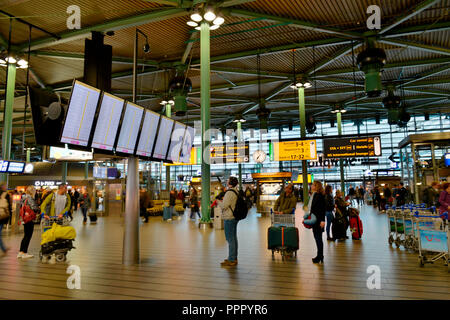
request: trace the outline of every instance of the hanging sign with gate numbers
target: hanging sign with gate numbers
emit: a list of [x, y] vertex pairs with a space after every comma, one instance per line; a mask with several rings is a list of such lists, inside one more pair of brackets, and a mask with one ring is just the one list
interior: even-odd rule
[[297, 141], [289, 141], [275, 142], [273, 143], [274, 157], [273, 161], [289, 161], [312, 160], [317, 160], [317, 145], [316, 140], [299, 140]]

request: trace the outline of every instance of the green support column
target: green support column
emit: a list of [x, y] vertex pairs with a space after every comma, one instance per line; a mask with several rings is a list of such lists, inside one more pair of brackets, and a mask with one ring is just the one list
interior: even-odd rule
[[62, 182], [63, 184], [67, 182], [67, 162], [62, 162]]
[[[242, 190], [242, 165], [240, 162], [238, 165], [238, 170], [239, 186], [239, 190]], [[242, 126], [241, 122], [237, 122], [237, 127], [238, 141], [239, 143], [242, 142], [242, 137], [241, 124]]]
[[[344, 197], [345, 195], [345, 182], [344, 171], [343, 160], [339, 158], [340, 173], [341, 187], [341, 191], [343, 195]], [[342, 134], [342, 114], [341, 112], [337, 112], [337, 119], [338, 135], [341, 136]]]
[[202, 128], [201, 132], [202, 136], [202, 149], [203, 153], [201, 167], [202, 176], [201, 183], [202, 190], [201, 191], [201, 210], [202, 218], [199, 226], [211, 224], [210, 213], [210, 154], [209, 149], [210, 139], [210, 135], [205, 133], [210, 129], [210, 33], [209, 24], [204, 21], [201, 23], [200, 38], [200, 60], [201, 94], [201, 114]]
[[[16, 64], [8, 64], [7, 77], [6, 92], [4, 112], [4, 124], [2, 136], [2, 158], [5, 160], [10, 160], [11, 148], [12, 122], [13, 109], [14, 97], [16, 74]], [[8, 174], [1, 174], [1, 181], [8, 183]]]
[[31, 162], [31, 150], [32, 149], [28, 148], [26, 150], [26, 162]]
[[[299, 102], [300, 129], [301, 134], [301, 138], [306, 138], [306, 121], [305, 98], [304, 89], [305, 88], [302, 87], [298, 88]], [[304, 204], [307, 204], [309, 199], [308, 180], [307, 166], [307, 162], [306, 160], [302, 160], [302, 166], [303, 188], [303, 194]]]
[[[170, 166], [166, 166], [166, 190], [170, 192], [171, 188], [170, 187]], [[165, 106], [165, 113], [166, 117], [171, 118], [171, 104], [167, 103]]]

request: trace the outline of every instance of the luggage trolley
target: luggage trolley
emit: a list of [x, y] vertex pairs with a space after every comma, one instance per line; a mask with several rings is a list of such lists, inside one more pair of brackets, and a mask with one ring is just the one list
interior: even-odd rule
[[[55, 261], [62, 262], [66, 261], [67, 256], [67, 252], [75, 248], [73, 245], [73, 240], [66, 239], [62, 239], [44, 243], [46, 244], [41, 245], [41, 249], [39, 253], [39, 257], [41, 262], [45, 263], [50, 260], [51, 257], [54, 253], [55, 257]], [[53, 222], [63, 226], [66, 226], [70, 224], [70, 220], [66, 212], [61, 219], [57, 216], [49, 216], [49, 219], [45, 219], [43, 214], [41, 214], [41, 234], [52, 228]]]
[[[274, 227], [295, 227], [295, 210], [294, 208], [292, 214], [274, 214], [272, 207], [270, 211], [271, 222], [271, 226]], [[297, 250], [295, 251], [291, 251], [286, 247], [281, 246], [274, 249], [272, 249], [272, 259], [274, 259], [275, 253], [275, 252], [279, 252], [281, 255], [283, 260], [287, 257], [289, 257], [292, 253], [296, 258], [297, 256]]]
[[388, 218], [389, 228], [389, 236], [388, 241], [391, 246], [394, 242], [398, 248], [405, 243], [404, 221], [404, 217], [402, 209], [397, 209], [396, 206], [388, 207], [390, 206], [386, 205], [386, 213]]
[[417, 229], [419, 248], [419, 264], [422, 268], [427, 263], [433, 263], [438, 260], [443, 259], [450, 273], [449, 255], [450, 257], [450, 238], [448, 222], [448, 212], [440, 215], [437, 214], [433, 215], [421, 215], [416, 213], [415, 216], [418, 220], [416, 225]]
[[390, 208], [387, 204], [386, 206], [386, 214], [388, 218], [388, 228], [389, 232], [388, 241], [389, 245], [391, 245], [393, 244], [395, 240], [394, 236], [395, 236], [396, 229], [395, 216], [395, 212], [394, 208]]

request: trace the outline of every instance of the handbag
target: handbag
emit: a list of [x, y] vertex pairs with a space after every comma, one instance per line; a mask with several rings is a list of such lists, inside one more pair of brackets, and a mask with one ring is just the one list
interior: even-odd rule
[[303, 224], [305, 228], [310, 229], [317, 223], [317, 219], [315, 215], [311, 213], [307, 213], [304, 215], [304, 219]]
[[27, 201], [26, 199], [20, 210], [20, 216], [24, 224], [28, 223], [28, 222], [32, 221], [36, 218], [36, 214], [30, 207], [27, 203]]

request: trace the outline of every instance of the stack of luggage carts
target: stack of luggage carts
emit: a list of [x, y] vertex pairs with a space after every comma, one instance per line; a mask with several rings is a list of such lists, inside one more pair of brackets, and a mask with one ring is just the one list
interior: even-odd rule
[[450, 273], [450, 265], [449, 261], [450, 253], [450, 235], [448, 219], [448, 212], [438, 213], [435, 207], [427, 208], [425, 204], [420, 205], [407, 205], [399, 207], [393, 206], [386, 206], [386, 211], [388, 218], [388, 232], [389, 230], [388, 242], [390, 245], [394, 244], [398, 247], [404, 246], [404, 248], [418, 253], [418, 258], [419, 264], [422, 268], [426, 263], [433, 263], [439, 260], [443, 260]]

